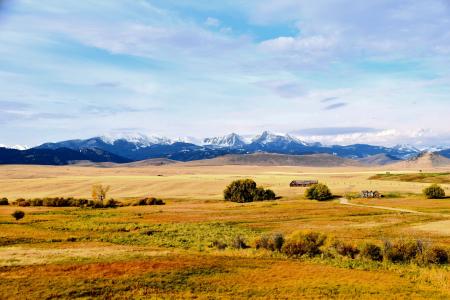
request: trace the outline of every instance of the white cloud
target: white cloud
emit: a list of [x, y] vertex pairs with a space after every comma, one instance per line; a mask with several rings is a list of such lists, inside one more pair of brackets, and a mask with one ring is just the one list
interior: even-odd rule
[[263, 41], [260, 45], [264, 50], [275, 51], [282, 51], [290, 52], [294, 51], [299, 52], [308, 52], [312, 53], [318, 51], [324, 51], [332, 48], [335, 44], [335, 37], [313, 36], [303, 38], [299, 37], [279, 37], [274, 39]]
[[384, 129], [371, 132], [357, 132], [345, 134], [325, 135], [307, 135], [295, 134], [296, 137], [303, 140], [311, 142], [319, 142], [328, 145], [340, 144], [341, 145], [348, 145], [358, 143], [373, 144], [377, 145], [392, 146], [400, 144], [408, 144], [416, 147], [420, 149], [432, 146], [439, 146], [450, 147], [450, 133], [446, 132], [439, 132], [429, 129], [406, 130], [390, 129]]

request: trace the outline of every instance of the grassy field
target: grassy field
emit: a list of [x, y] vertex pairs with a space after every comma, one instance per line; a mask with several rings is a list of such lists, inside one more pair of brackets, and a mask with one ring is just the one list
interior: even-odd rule
[[[230, 244], [239, 235], [252, 247], [256, 238], [266, 233], [281, 233], [287, 236], [298, 230], [310, 230], [324, 233], [331, 237], [357, 245], [370, 241], [380, 245], [384, 239], [417, 238], [450, 248], [450, 200], [426, 200], [419, 194], [426, 183], [371, 180], [380, 170], [348, 168], [337, 169], [288, 167], [205, 166], [201, 167], [181, 165], [139, 168], [53, 167], [0, 166], [0, 197], [6, 196], [10, 199], [55, 196], [89, 197], [91, 185], [98, 183], [111, 185], [111, 196], [126, 203], [134, 197], [155, 196], [165, 199], [165, 206], [131, 206], [107, 209], [29, 207], [19, 208], [27, 213], [23, 220], [15, 221], [10, 215], [17, 207], [0, 205], [0, 299], [123, 298], [364, 298], [431, 298], [442, 299], [450, 297], [450, 269], [448, 265], [422, 267], [412, 263], [404, 264], [368, 261], [343, 257], [289, 258], [279, 253], [253, 248], [219, 250], [211, 245], [218, 240]], [[355, 199], [351, 203], [411, 209], [419, 213], [405, 213], [361, 206], [341, 205], [339, 200], [320, 202], [303, 199], [304, 188], [289, 188], [289, 182], [294, 179], [317, 179], [327, 184], [337, 195], [367, 189], [378, 190], [383, 193], [396, 193], [397, 197], [371, 200]], [[224, 202], [221, 198], [224, 187], [236, 178], [252, 178], [264, 186], [272, 189], [283, 198], [276, 201], [241, 204]], [[450, 185], [443, 184], [447, 192]]]
[[407, 182], [435, 183], [442, 184], [446, 184], [450, 183], [450, 173], [424, 173], [402, 174], [378, 174], [369, 178], [375, 180], [400, 181]]

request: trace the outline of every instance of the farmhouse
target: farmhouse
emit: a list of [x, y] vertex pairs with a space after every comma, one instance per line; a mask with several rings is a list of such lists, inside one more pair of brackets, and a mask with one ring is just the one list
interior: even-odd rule
[[318, 181], [316, 180], [294, 180], [290, 183], [290, 187], [307, 187], [316, 184], [318, 184]]
[[365, 190], [361, 192], [361, 198], [380, 198], [381, 196], [381, 194], [377, 191], [369, 191]]

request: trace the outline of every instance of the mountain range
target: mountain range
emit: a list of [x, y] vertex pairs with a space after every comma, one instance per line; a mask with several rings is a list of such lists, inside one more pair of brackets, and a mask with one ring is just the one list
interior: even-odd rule
[[[406, 145], [391, 147], [376, 146], [365, 144], [357, 144], [344, 146], [340, 145], [333, 145], [329, 146], [318, 143], [308, 143], [288, 134], [276, 134], [267, 131], [255, 136], [245, 137], [234, 133], [224, 136], [208, 138], [198, 141], [191, 139], [172, 139], [155, 136], [147, 136], [142, 134], [107, 136], [96, 137], [85, 139], [70, 140], [53, 143], [45, 143], [37, 147], [22, 151], [12, 149], [0, 148], [0, 163], [31, 163], [44, 162], [44, 164], [64, 164], [77, 160], [89, 160], [95, 162], [111, 162], [122, 163], [149, 159], [162, 158], [178, 161], [188, 161], [210, 159], [231, 154], [238, 154], [267, 153], [293, 155], [326, 154], [348, 159], [366, 160], [373, 163], [386, 163], [392, 161], [409, 159], [421, 153], [419, 149]], [[442, 156], [450, 157], [450, 149], [439, 151]]]

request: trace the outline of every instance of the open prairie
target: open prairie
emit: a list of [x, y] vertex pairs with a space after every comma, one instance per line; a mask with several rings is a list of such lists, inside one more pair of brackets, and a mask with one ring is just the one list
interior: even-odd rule
[[[89, 198], [92, 184], [111, 185], [109, 196], [126, 203], [139, 197], [152, 196], [164, 199], [166, 206], [128, 206], [112, 209], [20, 207], [26, 214], [24, 220], [16, 221], [10, 215], [17, 207], [0, 205], [0, 298], [34, 298], [38, 299], [71, 298], [296, 298], [383, 298], [395, 296], [399, 298], [450, 298], [450, 271], [448, 265], [423, 267], [412, 263], [397, 264], [338, 257], [290, 258], [278, 253], [254, 248], [254, 241], [264, 233], [281, 233], [287, 236], [300, 229], [324, 233], [331, 238], [358, 245], [369, 242], [381, 245], [385, 239], [414, 238], [446, 247], [450, 247], [450, 199], [429, 200], [419, 195], [427, 183], [405, 181], [369, 180], [371, 176], [388, 171], [404, 175], [418, 170], [395, 170], [357, 167], [319, 168], [263, 166], [214, 166], [179, 163], [161, 166], [107, 167], [77, 166], [0, 166], [0, 196], [11, 199], [60, 196]], [[363, 190], [378, 190], [389, 197], [381, 199], [353, 199], [347, 206], [338, 199], [321, 202], [306, 200], [303, 195], [305, 189], [288, 187], [292, 179], [315, 179], [327, 184], [336, 196]], [[264, 187], [273, 189], [282, 199], [242, 204], [223, 201], [223, 190], [232, 180], [249, 177]], [[239, 236], [251, 247], [247, 249], [219, 249], [213, 245], [217, 240], [229, 245]], [[442, 184], [448, 195], [450, 185]]]

